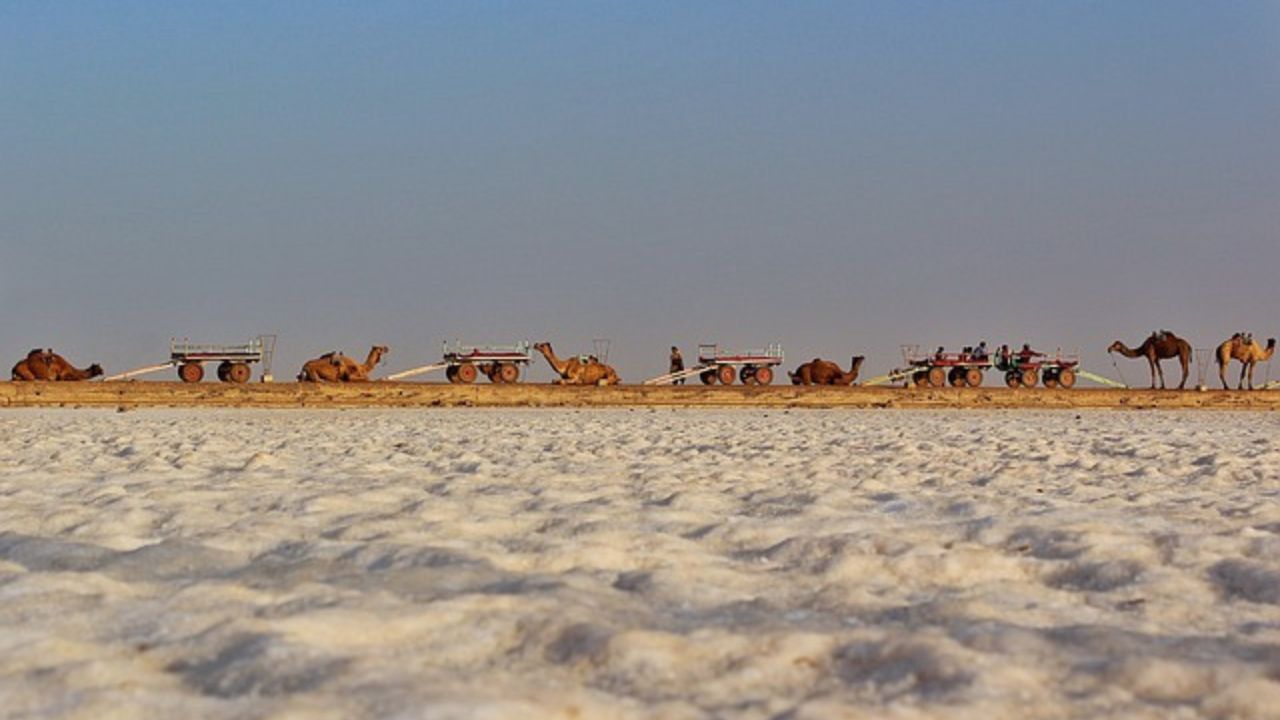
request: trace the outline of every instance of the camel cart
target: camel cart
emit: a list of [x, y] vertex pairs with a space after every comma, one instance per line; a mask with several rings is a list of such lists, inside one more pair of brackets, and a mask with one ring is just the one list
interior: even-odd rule
[[969, 347], [957, 353], [942, 353], [921, 354], [917, 345], [905, 345], [901, 347], [906, 366], [891, 371], [884, 375], [867, 380], [862, 384], [870, 386], [901, 382], [923, 388], [960, 387], [978, 387], [983, 383], [985, 370], [994, 369], [1003, 373], [1007, 387], [1033, 387], [1042, 383], [1045, 387], [1069, 389], [1075, 386], [1078, 379], [1085, 378], [1102, 385], [1124, 387], [1121, 383], [1082, 369], [1078, 353], [1066, 354], [1060, 348], [1052, 355], [1040, 353], [1024, 356], [1016, 352], [1003, 359], [999, 354], [976, 355]]
[[1037, 353], [1026, 355], [1013, 353], [1006, 359], [997, 357], [994, 365], [996, 369], [1004, 372], [1006, 385], [1011, 388], [1022, 387], [1035, 387], [1038, 382], [1043, 382], [1044, 387], [1069, 389], [1075, 386], [1080, 364], [1079, 354], [1064, 355], [1059, 349], [1054, 356]]
[[197, 344], [186, 338], [179, 340], [171, 337], [170, 358], [167, 362], [139, 368], [105, 378], [104, 380], [122, 380], [175, 367], [181, 380], [185, 383], [198, 383], [204, 378], [204, 363], [218, 363], [216, 372], [219, 380], [226, 383], [242, 384], [248, 382], [252, 374], [250, 364], [262, 363], [262, 382], [272, 381], [271, 367], [277, 339], [277, 335], [259, 335], [246, 343], [237, 345]]
[[774, 368], [782, 364], [784, 360], [784, 352], [781, 344], [773, 343], [762, 349], [739, 352], [722, 350], [717, 344], [700, 344], [698, 348], [698, 361], [696, 365], [685, 370], [667, 374], [644, 381], [645, 385], [667, 384], [697, 375], [704, 384], [711, 385], [719, 382], [725, 385], [732, 385], [736, 378], [746, 385], [769, 385], [775, 376]]
[[989, 355], [975, 354], [970, 347], [955, 353], [939, 352], [922, 355], [918, 345], [903, 345], [901, 349], [905, 367], [892, 370], [888, 374], [865, 381], [863, 385], [874, 385], [903, 382], [924, 388], [931, 387], [942, 388], [949, 384], [954, 387], [978, 387], [983, 383], [985, 371], [994, 367], [994, 359]]
[[457, 384], [473, 384], [482, 372], [495, 384], [519, 382], [522, 367], [527, 367], [532, 360], [531, 346], [528, 341], [507, 345], [467, 345], [454, 340], [452, 346], [447, 340], [443, 345], [441, 361], [388, 375], [385, 380], [396, 381], [444, 369], [449, 382]]

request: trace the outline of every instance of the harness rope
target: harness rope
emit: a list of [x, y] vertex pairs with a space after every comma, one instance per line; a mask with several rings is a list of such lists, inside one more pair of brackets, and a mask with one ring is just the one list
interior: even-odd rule
[[1114, 367], [1122, 383], [1126, 388], [1130, 387], [1119, 366], [1116, 360], [1114, 353], [1108, 353], [1112, 361]]

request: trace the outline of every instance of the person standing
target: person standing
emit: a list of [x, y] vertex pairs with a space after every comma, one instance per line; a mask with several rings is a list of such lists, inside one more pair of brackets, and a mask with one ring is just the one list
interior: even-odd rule
[[[670, 354], [669, 371], [671, 373], [681, 372], [685, 369], [684, 364], [683, 357], [678, 347], [672, 345]], [[673, 385], [681, 385], [685, 384], [685, 378], [673, 379]]]

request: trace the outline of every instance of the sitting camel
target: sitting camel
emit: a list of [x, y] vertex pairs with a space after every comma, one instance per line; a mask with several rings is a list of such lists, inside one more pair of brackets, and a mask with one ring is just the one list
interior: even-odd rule
[[864, 360], [864, 356], [853, 356], [849, 372], [844, 373], [836, 363], [816, 358], [799, 366], [794, 373], [787, 373], [794, 385], [826, 385], [847, 386], [853, 384], [858, 377], [860, 366]]
[[1275, 338], [1269, 338], [1265, 349], [1249, 335], [1236, 333], [1228, 340], [1219, 345], [1216, 352], [1216, 358], [1219, 369], [1219, 375], [1224, 389], [1229, 389], [1225, 376], [1227, 367], [1232, 359], [1240, 361], [1242, 365], [1238, 389], [1243, 389], [1247, 373], [1249, 389], [1254, 390], [1253, 379], [1254, 370], [1257, 362], [1268, 362], [1274, 354], [1277, 342]]
[[103, 369], [96, 362], [85, 369], [76, 368], [51, 349], [42, 349], [38, 348], [30, 351], [27, 356], [13, 367], [11, 374], [13, 381], [82, 381], [103, 375]]
[[1156, 385], [1156, 378], [1158, 373], [1161, 388], [1165, 389], [1165, 382], [1160, 364], [1160, 360], [1178, 357], [1183, 375], [1178, 389], [1183, 389], [1187, 379], [1192, 348], [1188, 342], [1167, 331], [1161, 331], [1150, 336], [1136, 349], [1131, 349], [1120, 341], [1116, 341], [1108, 347], [1108, 353], [1117, 352], [1128, 358], [1144, 357], [1148, 360], [1152, 378], [1152, 390]]
[[297, 378], [299, 382], [359, 382], [368, 381], [374, 368], [389, 351], [387, 346], [373, 346], [368, 355], [366, 362], [361, 364], [337, 351], [327, 353], [305, 363]]
[[541, 342], [534, 345], [534, 349], [542, 353], [553, 369], [561, 377], [555, 383], [560, 384], [589, 385], [616, 385], [621, 381], [614, 368], [601, 362], [593, 356], [583, 359], [575, 357], [564, 360], [558, 359], [549, 342]]

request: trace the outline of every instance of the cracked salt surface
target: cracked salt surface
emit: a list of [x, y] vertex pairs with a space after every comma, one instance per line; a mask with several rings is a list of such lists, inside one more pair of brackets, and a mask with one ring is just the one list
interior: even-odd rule
[[1280, 717], [1280, 416], [1258, 413], [723, 411], [171, 411], [0, 411], [0, 717], [414, 717], [767, 718]]

